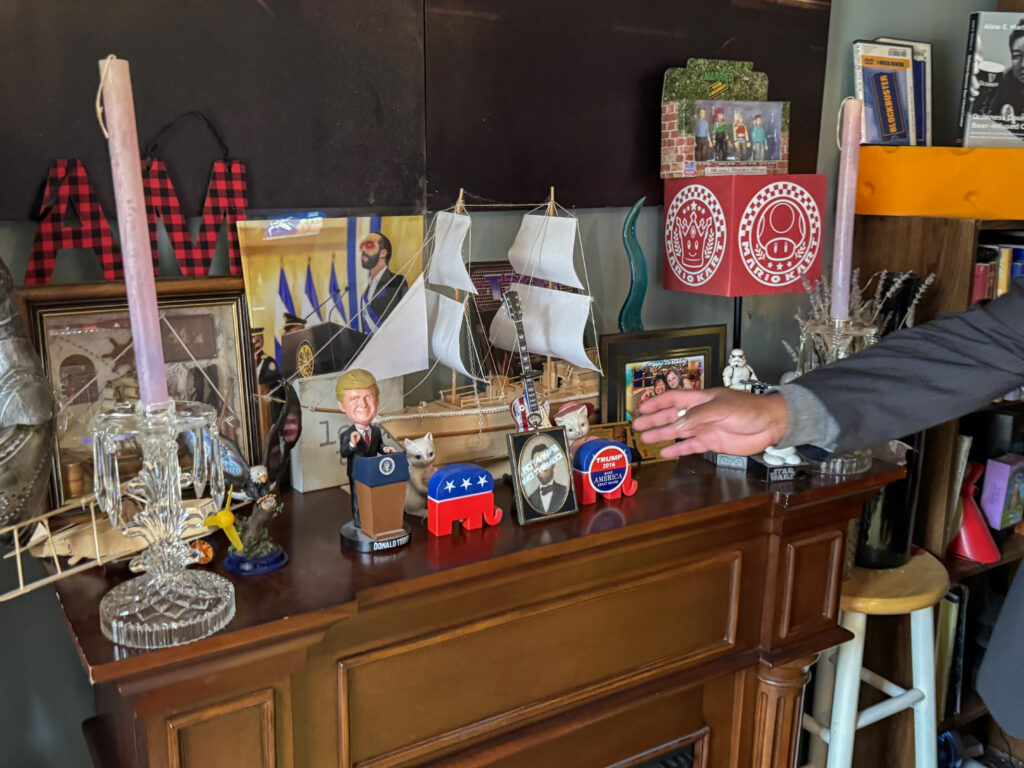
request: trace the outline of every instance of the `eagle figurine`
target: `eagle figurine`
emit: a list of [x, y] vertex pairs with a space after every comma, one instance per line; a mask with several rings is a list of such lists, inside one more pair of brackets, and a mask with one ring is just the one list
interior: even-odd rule
[[[263, 452], [261, 464], [250, 466], [236, 444], [224, 435], [217, 436], [226, 487], [233, 487], [232, 497], [234, 501], [253, 501], [253, 509], [246, 522], [241, 534], [248, 551], [249, 541], [256, 539], [269, 518], [278, 512], [277, 491], [287, 465], [290, 453], [298, 441], [301, 434], [301, 406], [292, 385], [284, 384], [281, 388], [284, 394], [285, 402], [277, 419], [268, 433]], [[189, 454], [194, 456], [194, 435], [187, 431], [182, 436]]]

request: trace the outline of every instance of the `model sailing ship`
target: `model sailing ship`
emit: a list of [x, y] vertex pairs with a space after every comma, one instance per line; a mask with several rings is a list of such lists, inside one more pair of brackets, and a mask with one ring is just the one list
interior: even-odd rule
[[[380, 415], [380, 420], [398, 441], [433, 433], [439, 463], [505, 458], [505, 434], [517, 428], [511, 409], [524, 395], [523, 381], [510, 369], [518, 348], [518, 331], [503, 304], [491, 323], [484, 352], [477, 346], [471, 302], [477, 291], [462, 258], [472, 223], [461, 196], [453, 209], [437, 213], [433, 225], [433, 250], [423, 272], [345, 367], [370, 370], [378, 380], [418, 373], [439, 365], [452, 370], [451, 385], [434, 401]], [[543, 375], [536, 382], [537, 398], [550, 407], [565, 401], [596, 401], [600, 374], [595, 349], [585, 349], [584, 339], [589, 323], [592, 327], [592, 298], [574, 269], [578, 219], [556, 208], [553, 188], [550, 201], [526, 214], [508, 254], [522, 308], [522, 323], [530, 354], [544, 356]], [[455, 380], [459, 373], [470, 381], [460, 387]], [[502, 365], [484, 364], [503, 356]], [[495, 355], [494, 349], [513, 354]]]

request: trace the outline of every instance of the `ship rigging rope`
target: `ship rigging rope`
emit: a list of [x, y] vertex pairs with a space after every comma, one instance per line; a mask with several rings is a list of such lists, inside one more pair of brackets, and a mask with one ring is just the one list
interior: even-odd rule
[[[196, 368], [206, 380], [212, 390], [228, 408], [233, 415], [237, 415], [224, 396], [209, 376], [191, 350], [168, 319], [165, 312], [161, 312], [159, 316], [161, 323], [165, 324], [178, 342], [188, 355], [191, 361], [196, 364]], [[92, 378], [79, 388], [77, 392], [68, 400], [61, 405], [62, 409], [74, 404], [77, 399], [90, 389], [93, 383], [98, 381], [101, 373], [97, 371]], [[103, 372], [113, 375], [120, 359], [134, 347], [134, 340], [130, 339], [127, 345], [113, 358]], [[92, 353], [68, 339], [67, 341], [92, 357]]]
[[[436, 217], [431, 223], [427, 233], [418, 249], [405, 263], [404, 267], [399, 273], [407, 280], [416, 256], [422, 256], [426, 248], [436, 237], [435, 224], [436, 226]], [[326, 342], [318, 349], [314, 352], [313, 357], [314, 358], [327, 348], [335, 338], [336, 338], [347, 328], [351, 328], [351, 323], [355, 321], [355, 317], [345, 322], [338, 331], [328, 338]], [[412, 387], [407, 391], [403, 393], [403, 399], [428, 379], [438, 364], [436, 359], [421, 379]], [[265, 398], [271, 396], [281, 387], [292, 382], [302, 375], [297, 369], [291, 376], [284, 380], [268, 394]], [[357, 357], [372, 337], [371, 333], [360, 345], [352, 357]], [[386, 313], [391, 310], [396, 300], [399, 300], [397, 296], [390, 300], [385, 310]], [[477, 353], [478, 368], [482, 376], [484, 372], [482, 362]], [[318, 308], [332, 300], [332, 296], [328, 296], [325, 300], [321, 302]], [[422, 266], [421, 273], [425, 275], [430, 262]], [[505, 397], [504, 386], [502, 382], [501, 396]], [[317, 311], [315, 310], [304, 319], [311, 317]], [[455, 206], [453, 206], [445, 211], [454, 211]], [[470, 253], [470, 265], [472, 262], [472, 250]], [[470, 346], [475, 348], [475, 344]], [[465, 307], [465, 300], [463, 304]]]
[[[374, 421], [376, 423], [387, 423], [422, 419], [449, 418], [453, 416], [462, 416], [485, 415], [504, 412], [508, 412], [508, 406], [504, 404], [492, 406], [482, 406], [469, 410], [405, 413], [399, 412], [378, 414]], [[599, 397], [599, 392], [584, 392], [551, 399], [547, 402], [554, 404]], [[320, 406], [306, 405], [299, 404], [302, 409], [312, 412], [330, 412]], [[283, 399], [265, 395], [261, 399], [281, 404], [286, 403]]]
[[[578, 218], [560, 204], [549, 199], [542, 204], [509, 204], [492, 201], [487, 203], [477, 202], [462, 202], [465, 208], [519, 209], [528, 208], [525, 215], [529, 215], [552, 203], [558, 211], [577, 221], [576, 232], [576, 240], [579, 244], [583, 266], [585, 290], [590, 296], [590, 284]], [[422, 256], [428, 247], [436, 238], [436, 216], [431, 222], [421, 245], [405, 263], [399, 274], [407, 279], [417, 256], [421, 256], [422, 272], [425, 276], [430, 262], [423, 263]], [[475, 353], [481, 376], [485, 373], [483, 360], [489, 358], [494, 361], [493, 350], [495, 346], [488, 336], [487, 351], [481, 355], [470, 336], [470, 347]], [[354, 317], [348, 320], [314, 352], [314, 359], [330, 345], [346, 329], [351, 327], [356, 318]], [[505, 398], [504, 382], [509, 376], [513, 356], [508, 354], [505, 358], [499, 381], [501, 386], [500, 397]], [[255, 395], [259, 399], [271, 400], [279, 388], [291, 383], [302, 375], [297, 369], [293, 374], [285, 379], [267, 395]], [[428, 370], [415, 385], [403, 393], [403, 399], [428, 379], [437, 366], [439, 361], [435, 360]], [[597, 336], [596, 321], [594, 315], [594, 303], [591, 299], [589, 311], [590, 324], [596, 340]], [[372, 337], [371, 333], [360, 345], [353, 357], [357, 357]], [[468, 266], [472, 266], [472, 227], [470, 226], [469, 236], [470, 254]], [[386, 314], [392, 309], [397, 297], [391, 299], [385, 311]], [[481, 200], [489, 199], [466, 191], [465, 195]], [[332, 301], [333, 297], [329, 295], [319, 305], [317, 309]], [[447, 212], [455, 212], [456, 206], [443, 209]], [[478, 405], [479, 407], [479, 393], [474, 389]], [[468, 326], [469, 321], [464, 312], [464, 319]], [[315, 311], [304, 319], [309, 319]], [[528, 277], [534, 277], [528, 272]], [[463, 305], [469, 300], [468, 296]]]

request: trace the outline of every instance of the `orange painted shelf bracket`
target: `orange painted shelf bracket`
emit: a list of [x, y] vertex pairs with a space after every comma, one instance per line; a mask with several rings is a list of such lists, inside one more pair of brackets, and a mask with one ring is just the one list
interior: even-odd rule
[[1017, 190], [1024, 175], [1024, 149], [933, 147], [888, 147], [863, 145], [860, 152], [856, 212], [865, 215], [917, 216], [986, 219], [1024, 219], [1024, 200]]

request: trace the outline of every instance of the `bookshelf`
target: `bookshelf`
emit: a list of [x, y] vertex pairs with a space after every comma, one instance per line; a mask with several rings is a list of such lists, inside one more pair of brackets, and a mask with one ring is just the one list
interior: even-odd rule
[[997, 562], [987, 564], [970, 561], [954, 556], [947, 557], [945, 562], [950, 575], [951, 582], [962, 581], [971, 577], [1002, 566], [1021, 560], [1024, 556], [1024, 536], [1013, 532], [1000, 547], [1001, 557]]
[[[925, 322], [947, 312], [959, 312], [968, 309], [976, 253], [981, 233], [986, 231], [1024, 228], [1024, 205], [1019, 220], [954, 218], [950, 217], [857, 215], [854, 233], [854, 266], [860, 268], [862, 280], [883, 269], [891, 271], [912, 271], [922, 276], [934, 272], [936, 280], [917, 308], [916, 323]], [[947, 513], [950, 496], [960, 490], [950, 487], [959, 422], [952, 420], [927, 431], [922, 466], [922, 481], [915, 525], [915, 541], [942, 560], [950, 537]]]
[[940, 721], [938, 728], [939, 733], [949, 730], [957, 730], [973, 723], [988, 714], [987, 708], [977, 692], [972, 691], [965, 698], [962, 704], [960, 713]]
[[[854, 266], [860, 269], [863, 281], [878, 270], [913, 271], [922, 276], [935, 272], [937, 279], [918, 307], [916, 322], [925, 322], [943, 313], [964, 311], [969, 307], [976, 252], [984, 233], [1024, 228], [1024, 202], [1002, 182], [1024, 172], [1024, 152], [1017, 150], [967, 150], [925, 147], [865, 147], [861, 149], [861, 173], [858, 184], [858, 213], [854, 233]], [[967, 616], [969, 637], [990, 583], [1009, 580], [1014, 564], [1024, 559], [1024, 536], [1012, 533], [1001, 540], [1001, 557], [997, 563], [982, 564], [944, 555], [952, 533], [948, 517], [951, 495], [960, 491], [951, 487], [959, 420], [953, 420], [927, 431], [914, 541], [946, 562], [951, 582], [969, 582]], [[902, 714], [858, 733], [854, 764], [860, 768], [914, 766], [913, 719]], [[909, 624], [899, 616], [869, 628], [865, 657], [867, 665], [900, 685], [911, 684], [909, 653], [892, 651], [903, 647]], [[970, 730], [983, 738], [988, 719], [986, 706], [967, 680], [959, 712], [941, 721], [939, 730], [956, 729]], [[871, 703], [871, 692], [861, 693]]]

